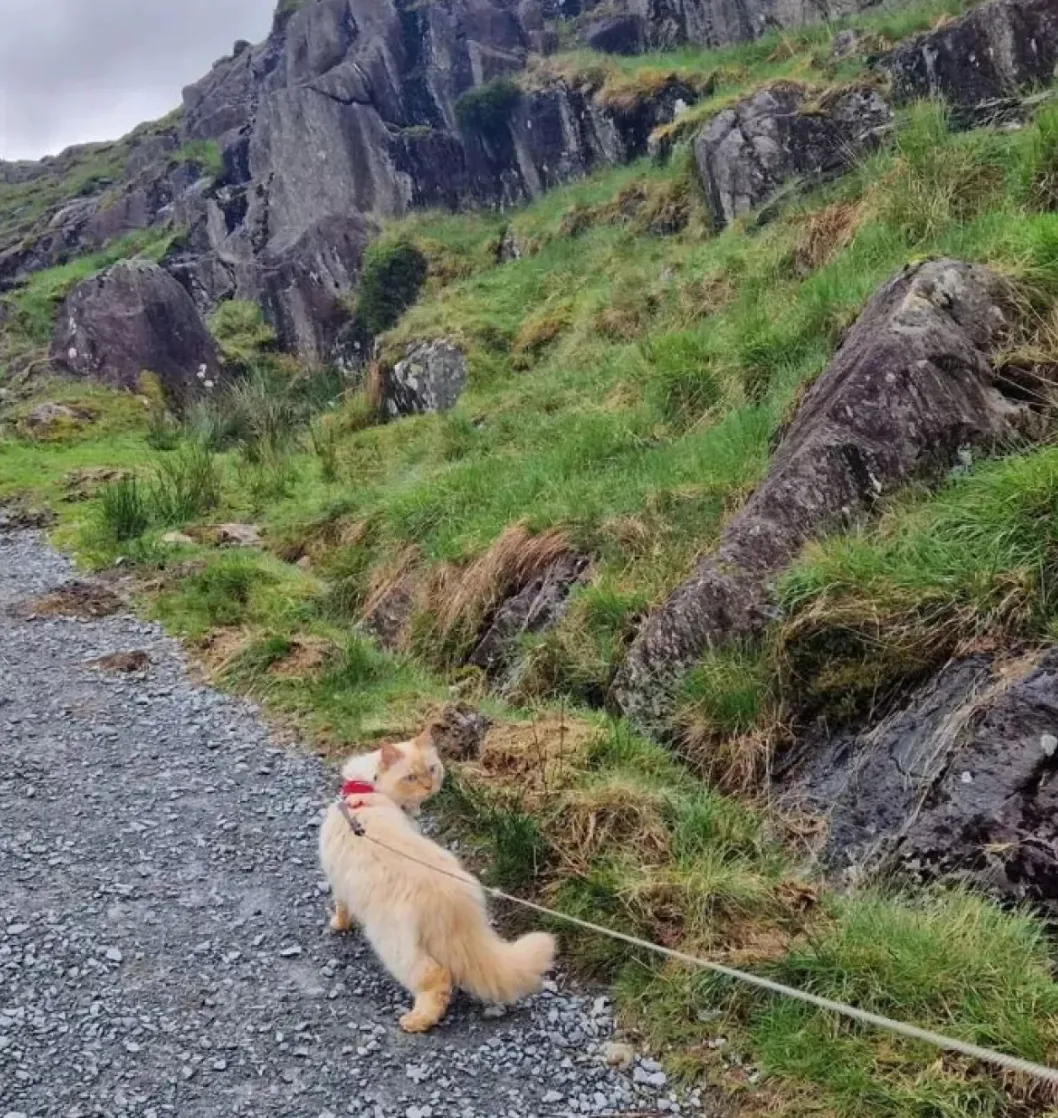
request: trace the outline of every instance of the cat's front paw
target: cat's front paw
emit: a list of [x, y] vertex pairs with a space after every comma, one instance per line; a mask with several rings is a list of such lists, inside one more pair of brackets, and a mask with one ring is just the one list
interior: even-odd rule
[[413, 1009], [399, 1018], [399, 1023], [402, 1030], [408, 1033], [423, 1033], [429, 1030], [437, 1023], [436, 1019]]
[[328, 926], [330, 931], [335, 934], [339, 934], [348, 931], [352, 927], [353, 923], [351, 916], [347, 910], [338, 905], [332, 915]]

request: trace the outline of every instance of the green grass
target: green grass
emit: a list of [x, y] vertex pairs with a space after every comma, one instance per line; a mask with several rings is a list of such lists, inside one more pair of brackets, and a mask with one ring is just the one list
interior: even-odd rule
[[936, 495], [898, 502], [872, 527], [812, 546], [780, 583], [784, 611], [783, 652], [794, 687], [812, 699], [849, 701], [882, 693], [942, 663], [960, 643], [985, 635], [1000, 635], [1013, 642], [1052, 639], [1058, 631], [1058, 540], [1053, 527], [1058, 501], [1058, 452], [1049, 447], [980, 466]]

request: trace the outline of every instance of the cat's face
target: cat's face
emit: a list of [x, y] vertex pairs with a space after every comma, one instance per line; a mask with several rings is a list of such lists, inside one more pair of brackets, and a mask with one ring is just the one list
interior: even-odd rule
[[425, 732], [409, 742], [383, 746], [377, 788], [410, 814], [417, 815], [423, 803], [439, 791], [444, 780], [444, 768], [429, 733]]

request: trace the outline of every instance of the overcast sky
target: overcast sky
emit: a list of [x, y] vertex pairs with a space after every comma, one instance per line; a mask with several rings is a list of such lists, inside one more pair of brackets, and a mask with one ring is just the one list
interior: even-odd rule
[[205, 74], [214, 60], [229, 52], [235, 39], [262, 40], [267, 34], [276, 0], [0, 0], [0, 159], [37, 158], [75, 143], [118, 138], [142, 121], [156, 119], [179, 105], [181, 88]]

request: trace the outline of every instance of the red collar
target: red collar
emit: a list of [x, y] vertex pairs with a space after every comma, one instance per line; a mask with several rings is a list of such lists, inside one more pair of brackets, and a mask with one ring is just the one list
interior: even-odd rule
[[340, 797], [344, 799], [350, 796], [365, 795], [370, 795], [374, 794], [376, 790], [373, 784], [356, 780], [352, 780], [344, 783], [341, 788], [340, 793]]

